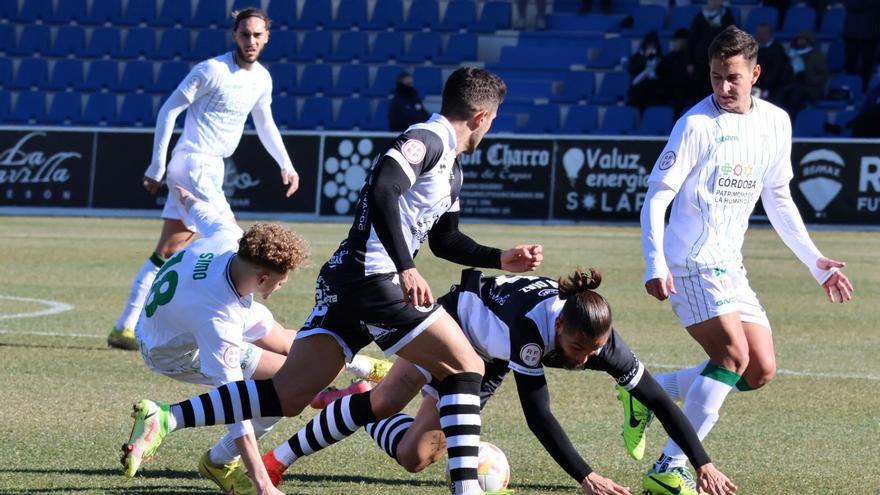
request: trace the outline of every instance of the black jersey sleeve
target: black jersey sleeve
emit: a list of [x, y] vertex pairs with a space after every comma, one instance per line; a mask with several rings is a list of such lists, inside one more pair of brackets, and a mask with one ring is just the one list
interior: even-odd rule
[[629, 390], [639, 382], [644, 370], [644, 366], [616, 330], [612, 329], [611, 334], [603, 347], [586, 361], [585, 368], [604, 371], [610, 375], [622, 386]]
[[459, 230], [460, 212], [448, 212], [442, 215], [430, 231], [428, 237], [430, 249], [436, 256], [461, 265], [485, 268], [501, 269], [501, 250], [479, 244]]
[[399, 198], [411, 185], [410, 179], [393, 158], [385, 156], [376, 164], [376, 168], [372, 174], [367, 200], [373, 207], [369, 209], [369, 219], [379, 239], [399, 272], [416, 267], [402, 232], [400, 216]]
[[559, 466], [579, 484], [592, 470], [585, 460], [579, 455], [559, 423], [551, 411], [549, 393], [544, 375], [535, 376], [519, 373], [515, 371], [514, 375], [521, 404], [528, 427]]

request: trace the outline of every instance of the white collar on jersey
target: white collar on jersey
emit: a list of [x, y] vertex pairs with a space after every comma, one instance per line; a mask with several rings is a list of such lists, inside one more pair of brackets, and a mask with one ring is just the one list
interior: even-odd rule
[[428, 124], [433, 123], [437, 123], [444, 127], [448, 133], [448, 140], [446, 141], [448, 148], [454, 150], [457, 146], [457, 140], [455, 130], [450, 123], [446, 117], [442, 115], [434, 112], [426, 122]]
[[[722, 108], [717, 102], [713, 94], [709, 96], [714, 107], [721, 113], [733, 113], [735, 112], [730, 112]], [[752, 112], [756, 107], [756, 98], [753, 96], [750, 97], [751, 103], [748, 112], [741, 115], [746, 115]]]

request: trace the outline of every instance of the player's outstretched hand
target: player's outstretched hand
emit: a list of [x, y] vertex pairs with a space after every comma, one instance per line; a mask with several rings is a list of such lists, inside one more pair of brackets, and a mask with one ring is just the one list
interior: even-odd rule
[[702, 466], [696, 470], [697, 476], [698, 489], [701, 493], [705, 492], [711, 495], [731, 495], [736, 493], [737, 487], [729, 478], [716, 468], [711, 462]]
[[543, 260], [543, 247], [539, 244], [533, 244], [531, 245], [519, 245], [502, 252], [501, 257], [501, 268], [508, 272], [519, 273], [536, 270]]
[[816, 264], [819, 269], [824, 270], [832, 270], [831, 276], [822, 284], [826, 294], [830, 302], [843, 302], [852, 300], [853, 286], [848, 278], [840, 269], [847, 265], [845, 262], [836, 261], [825, 257], [817, 259]]
[[612, 480], [604, 477], [594, 472], [592, 472], [583, 480], [581, 486], [584, 494], [589, 495], [632, 495], [628, 487], [624, 487], [617, 484]]
[[287, 168], [282, 168], [281, 171], [282, 181], [284, 185], [288, 186], [286, 193], [286, 197], [290, 197], [297, 190], [299, 186], [299, 177], [297, 173], [291, 169]]
[[400, 281], [406, 302], [418, 306], [430, 306], [434, 302], [430, 287], [426, 281], [419, 273], [416, 268], [412, 268], [400, 272]]
[[151, 194], [156, 194], [162, 183], [153, 179], [149, 177], [144, 176], [142, 183], [143, 187]]
[[668, 298], [670, 294], [677, 294], [671, 273], [670, 273], [664, 278], [657, 278], [649, 280], [645, 283], [645, 286], [647, 293], [659, 300], [662, 301]]

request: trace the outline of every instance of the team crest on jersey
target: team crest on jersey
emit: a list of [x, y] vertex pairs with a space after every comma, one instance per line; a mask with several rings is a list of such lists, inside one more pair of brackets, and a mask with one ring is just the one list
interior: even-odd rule
[[676, 153], [671, 150], [665, 153], [661, 158], [659, 162], [659, 170], [666, 170], [672, 167], [676, 160]]
[[424, 143], [415, 139], [408, 139], [401, 147], [401, 152], [406, 160], [411, 164], [421, 163], [426, 155], [426, 147]]
[[195, 93], [202, 85], [202, 77], [199, 75], [193, 75], [186, 81], [186, 87], [187, 91], [191, 93]]
[[236, 368], [240, 366], [241, 359], [240, 350], [237, 346], [229, 346], [224, 349], [222, 354], [222, 358], [225, 365], [229, 368]]
[[519, 353], [520, 358], [523, 363], [528, 366], [533, 367], [537, 366], [540, 362], [542, 355], [541, 347], [536, 344], [531, 343], [523, 346]]

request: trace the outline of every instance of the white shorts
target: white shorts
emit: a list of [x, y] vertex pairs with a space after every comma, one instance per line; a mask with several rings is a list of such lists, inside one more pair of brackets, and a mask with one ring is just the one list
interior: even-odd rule
[[[151, 371], [161, 374], [182, 382], [210, 386], [216, 385], [212, 377], [201, 372], [201, 366], [198, 348], [187, 350], [162, 348], [158, 349], [149, 349], [146, 345], [141, 345], [140, 350], [145, 363]], [[246, 342], [242, 344], [240, 363], [244, 380], [252, 378], [263, 353], [263, 349], [253, 344]]]
[[196, 232], [196, 225], [180, 202], [175, 187], [180, 186], [192, 192], [194, 196], [213, 205], [220, 216], [234, 216], [223, 190], [223, 185], [225, 174], [224, 162], [222, 157], [186, 152], [178, 152], [173, 154], [168, 166], [166, 180], [169, 191], [162, 214], [162, 218], [181, 220], [189, 231]]
[[669, 296], [673, 310], [683, 326], [687, 327], [705, 321], [723, 314], [738, 312], [742, 321], [758, 324], [770, 330], [770, 326], [768, 318], [755, 293], [750, 287], [744, 266], [736, 269], [726, 269], [718, 268], [702, 270], [697, 274], [691, 274], [683, 276], [674, 276], [674, 283], [677, 293]]

